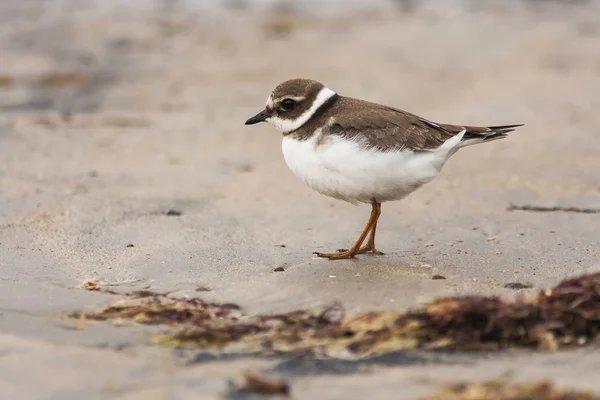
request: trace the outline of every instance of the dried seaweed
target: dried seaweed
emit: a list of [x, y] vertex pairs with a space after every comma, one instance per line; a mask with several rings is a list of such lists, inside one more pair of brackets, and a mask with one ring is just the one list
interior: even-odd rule
[[117, 292], [112, 290], [105, 287], [106, 285], [102, 283], [97, 281], [93, 281], [89, 280], [90, 281], [85, 281], [79, 285], [79, 289], [80, 288], [87, 291], [95, 291], [107, 294], [120, 294]]
[[556, 388], [552, 383], [545, 381], [524, 384], [512, 383], [505, 381], [488, 381], [481, 383], [466, 383], [447, 385], [434, 395], [422, 398], [421, 400], [599, 400], [592, 392]]
[[147, 324], [164, 324], [179, 327], [175, 333], [160, 336], [155, 339], [160, 344], [179, 347], [222, 348], [232, 343], [240, 343], [248, 352], [306, 354], [335, 357], [368, 357], [400, 350], [420, 348], [425, 349], [496, 350], [512, 347], [523, 347], [552, 350], [567, 346], [582, 346], [600, 337], [600, 272], [565, 280], [553, 289], [542, 290], [536, 296], [509, 301], [497, 297], [475, 296], [440, 298], [420, 308], [403, 313], [395, 311], [366, 313], [352, 318], [346, 318], [341, 305], [335, 304], [319, 312], [299, 310], [281, 314], [269, 314], [250, 316], [243, 314], [238, 305], [212, 303], [197, 299], [180, 300], [156, 296], [117, 304], [93, 314], [76, 313], [73, 317], [94, 320], [126, 320]]
[[576, 213], [593, 214], [600, 213], [600, 208], [586, 208], [566, 206], [553, 206], [525, 205], [519, 205], [511, 204], [507, 207], [507, 211], [519, 211], [542, 212], [563, 212]]
[[85, 281], [79, 285], [79, 288], [89, 291], [96, 291], [104, 294], [119, 295], [136, 298], [155, 297], [165, 297], [172, 293], [171, 291], [165, 292], [156, 292], [149, 290], [149, 286], [141, 290], [136, 290], [129, 292], [119, 292], [108, 288], [105, 286], [109, 286], [112, 284], [103, 283], [96, 281]]
[[59, 73], [49, 73], [41, 76], [34, 82], [39, 86], [45, 88], [53, 88], [51, 89], [69, 87], [82, 87], [91, 84], [93, 80], [92, 76], [74, 72]]
[[140, 323], [147, 324], [190, 324], [198, 327], [207, 321], [214, 321], [218, 319], [224, 319], [233, 322], [238, 318], [232, 315], [232, 311], [239, 310], [239, 306], [232, 304], [221, 304], [206, 302], [200, 299], [180, 300], [164, 299], [158, 296], [154, 296], [149, 299], [139, 302], [121, 302], [108, 307], [99, 313], [89, 314], [75, 313], [71, 315], [75, 318], [82, 318], [101, 321], [117, 319], [130, 320]]

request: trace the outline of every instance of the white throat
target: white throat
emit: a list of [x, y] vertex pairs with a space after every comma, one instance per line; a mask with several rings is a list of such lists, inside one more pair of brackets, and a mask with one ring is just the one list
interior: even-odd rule
[[[336, 92], [324, 86], [319, 92], [310, 108], [307, 110], [296, 119], [285, 119], [274, 116], [267, 118], [266, 121], [273, 125], [279, 131], [284, 134], [289, 133], [298, 129], [308, 121], [323, 104], [336, 95]], [[272, 105], [272, 99], [269, 97], [267, 101], [267, 106], [270, 102]]]

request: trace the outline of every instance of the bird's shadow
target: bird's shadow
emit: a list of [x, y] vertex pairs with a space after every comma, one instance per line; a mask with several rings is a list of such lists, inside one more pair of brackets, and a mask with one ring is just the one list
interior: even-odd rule
[[398, 351], [374, 357], [354, 360], [330, 358], [317, 358], [306, 356], [272, 355], [250, 355], [242, 353], [213, 354], [202, 352], [191, 355], [181, 355], [186, 358], [185, 365], [193, 365], [230, 360], [251, 359], [276, 360], [280, 361], [275, 366], [265, 371], [284, 376], [304, 376], [328, 374], [339, 375], [353, 374], [375, 366], [383, 366], [390, 367], [437, 364], [442, 365], [470, 364], [476, 362], [475, 358], [480, 358], [482, 354], [477, 357], [445, 351]]
[[[280, 360], [275, 366], [257, 371], [266, 376], [277, 376], [284, 379], [307, 376], [326, 375], [348, 375], [363, 372], [371, 367], [382, 366], [389, 367], [434, 365], [462, 365], [475, 363], [482, 354], [477, 356], [461, 354], [444, 351], [400, 351], [365, 359], [353, 360], [335, 359], [331, 358], [325, 359], [302, 356], [261, 355], [233, 354], [218, 355], [203, 353], [197, 353], [187, 360], [187, 364], [192, 365], [226, 360], [253, 359]], [[234, 380], [230, 380], [225, 398], [229, 400], [247, 400], [264, 398], [264, 394], [258, 393], [238, 385]]]

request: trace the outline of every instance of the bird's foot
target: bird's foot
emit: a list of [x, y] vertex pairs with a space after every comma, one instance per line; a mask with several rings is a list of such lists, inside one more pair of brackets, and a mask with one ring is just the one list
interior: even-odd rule
[[[369, 252], [375, 255], [384, 255], [386, 254], [376, 249], [374, 246], [370, 245], [366, 245], [357, 250], [355, 254], [362, 254], [369, 253]], [[349, 251], [346, 249], [339, 249], [336, 251], [341, 252]]]
[[338, 251], [334, 253], [326, 253], [314, 252], [313, 254], [321, 258], [328, 258], [329, 260], [333, 260], [348, 259], [353, 258], [356, 253], [355, 251], [345, 250], [341, 251]]
[[370, 245], [366, 245], [357, 250], [347, 249], [339, 249], [334, 253], [325, 253], [313, 252], [318, 257], [323, 258], [327, 258], [330, 260], [334, 260], [347, 259], [354, 258], [355, 255], [360, 254], [371, 253], [375, 255], [384, 255], [384, 253], [377, 250], [374, 246]]
[[357, 254], [372, 253], [370, 254], [377, 255], [383, 255], [386, 254], [378, 250], [373, 246], [369, 245], [366, 245], [357, 251]]

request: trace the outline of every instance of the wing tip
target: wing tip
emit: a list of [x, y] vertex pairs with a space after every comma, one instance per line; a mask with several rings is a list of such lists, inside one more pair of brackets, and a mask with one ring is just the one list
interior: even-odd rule
[[490, 131], [499, 133], [502, 132], [510, 132], [515, 130], [516, 128], [524, 126], [524, 124], [513, 124], [511, 125], [491, 126], [487, 127]]

